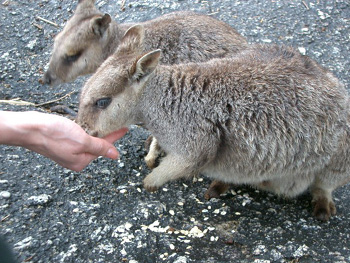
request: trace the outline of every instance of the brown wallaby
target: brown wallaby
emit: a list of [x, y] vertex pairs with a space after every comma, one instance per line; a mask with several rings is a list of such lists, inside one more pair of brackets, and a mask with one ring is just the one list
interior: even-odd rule
[[321, 220], [327, 220], [337, 212], [332, 197], [333, 190], [349, 181], [350, 157], [349, 97], [343, 85], [328, 71], [309, 58], [289, 47], [273, 45], [255, 45], [231, 58], [217, 59], [202, 63], [193, 63], [167, 66], [158, 64], [161, 54], [160, 49], [143, 54], [139, 54], [143, 30], [134, 30], [135, 37], [127, 36], [120, 44], [118, 51], [104, 63], [88, 81], [82, 90], [77, 121], [89, 133], [96, 136], [103, 136], [113, 131], [140, 122], [157, 137], [160, 146], [168, 153], [159, 164], [144, 180], [144, 187], [151, 192], [167, 182], [199, 173], [225, 183], [248, 184], [288, 197], [294, 197], [309, 189], [313, 197], [314, 215]]
[[[55, 38], [53, 50], [48, 69], [43, 78], [43, 83], [53, 85], [74, 80], [79, 76], [94, 73], [104, 60], [114, 53], [125, 33], [134, 24], [119, 24], [111, 19], [110, 15], [101, 13], [95, 6], [95, 0], [79, 0], [75, 13], [66, 24], [64, 28]], [[169, 64], [188, 62], [199, 62], [231, 55], [244, 48], [248, 45], [246, 40], [230, 25], [206, 15], [198, 14], [191, 12], [174, 12], [149, 21], [141, 23], [144, 27], [147, 34], [141, 50], [148, 50], [160, 48], [164, 51], [160, 63]]]
[[[43, 78], [43, 83], [54, 85], [64, 82], [72, 81], [79, 76], [95, 72], [105, 59], [115, 52], [122, 38], [127, 32], [133, 24], [119, 24], [111, 19], [110, 15], [101, 13], [95, 6], [95, 0], [79, 0], [75, 13], [55, 39], [54, 46], [48, 69]], [[206, 15], [197, 14], [192, 12], [176, 12], [142, 23], [147, 33], [143, 45], [139, 47], [141, 51], [160, 48], [164, 51], [160, 61], [165, 64], [171, 64], [185, 62], [200, 62], [215, 58], [230, 56], [247, 47], [248, 43], [234, 28], [223, 22]], [[149, 168], [154, 168], [158, 156], [162, 151], [157, 144], [154, 138], [145, 160]]]

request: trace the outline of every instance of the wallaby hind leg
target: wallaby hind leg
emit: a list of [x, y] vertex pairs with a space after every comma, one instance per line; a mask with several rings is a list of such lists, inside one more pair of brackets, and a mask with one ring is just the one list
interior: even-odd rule
[[332, 198], [332, 193], [333, 189], [330, 189], [325, 187], [321, 184], [320, 183], [316, 183], [311, 190], [312, 196], [313, 197], [312, 202], [314, 208], [313, 213], [314, 216], [318, 219], [322, 221], [328, 221], [331, 216], [336, 214], [336, 208]]
[[176, 155], [170, 155], [165, 156], [160, 163], [158, 167], [155, 168], [151, 173], [147, 175], [143, 182], [144, 182], [144, 186], [146, 190], [151, 192], [155, 191], [160, 187], [166, 183], [173, 180], [180, 179], [180, 178], [193, 176], [193, 175], [198, 173], [197, 169], [195, 164], [190, 163], [180, 156]]
[[230, 184], [215, 180], [210, 184], [210, 185], [206, 192], [205, 191], [204, 197], [206, 200], [210, 200], [212, 198], [219, 198], [221, 194], [225, 193], [229, 188], [230, 186]]

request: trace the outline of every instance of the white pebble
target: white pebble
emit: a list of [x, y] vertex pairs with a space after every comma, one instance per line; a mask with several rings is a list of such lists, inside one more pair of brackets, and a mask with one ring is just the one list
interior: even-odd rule
[[10, 198], [11, 194], [11, 193], [7, 191], [4, 191], [0, 192], [0, 197], [7, 199]]
[[306, 49], [303, 47], [298, 47], [299, 52], [303, 55], [306, 55]]

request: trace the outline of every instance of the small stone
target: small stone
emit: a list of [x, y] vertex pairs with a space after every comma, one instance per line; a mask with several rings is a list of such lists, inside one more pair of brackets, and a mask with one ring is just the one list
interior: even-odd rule
[[319, 10], [317, 11], [319, 16], [321, 19], [321, 20], [325, 20], [325, 19], [330, 17], [330, 15], [326, 13], [321, 11], [322, 10]]
[[35, 39], [31, 41], [27, 44], [27, 47], [31, 50], [33, 50], [36, 44], [37, 40]]
[[187, 257], [183, 256], [181, 256], [177, 258], [174, 262], [175, 263], [187, 263]]
[[34, 239], [30, 236], [26, 238], [21, 241], [17, 242], [19, 243], [14, 244], [14, 249], [17, 250], [21, 250], [28, 247], [32, 245], [33, 240]]
[[41, 194], [43, 195], [36, 196], [32, 196], [28, 198], [28, 201], [29, 205], [42, 205], [48, 203], [50, 200], [51, 202], [52, 197], [51, 196], [46, 194]]
[[103, 169], [102, 171], [101, 169], [101, 173], [106, 175], [110, 175], [112, 173], [107, 169]]
[[11, 193], [7, 191], [1, 191], [0, 193], [0, 197], [5, 198], [3, 199], [7, 199], [11, 197]]
[[303, 47], [298, 47], [299, 52], [303, 55], [306, 55], [306, 49]]

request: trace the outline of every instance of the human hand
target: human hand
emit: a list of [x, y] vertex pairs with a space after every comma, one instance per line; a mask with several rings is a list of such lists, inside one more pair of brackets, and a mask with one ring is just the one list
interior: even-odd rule
[[[6, 134], [3, 130], [0, 142], [5, 144], [22, 146], [45, 156], [53, 160], [63, 167], [76, 171], [80, 171], [86, 167], [90, 162], [100, 156], [116, 159], [119, 155], [117, 151], [112, 143], [124, 136], [128, 129], [126, 128], [110, 134], [103, 138], [97, 138], [89, 135], [76, 123], [66, 118], [57, 115], [35, 112], [0, 112], [0, 125], [11, 130], [6, 138]], [[6, 113], [6, 121], [1, 118]]]

